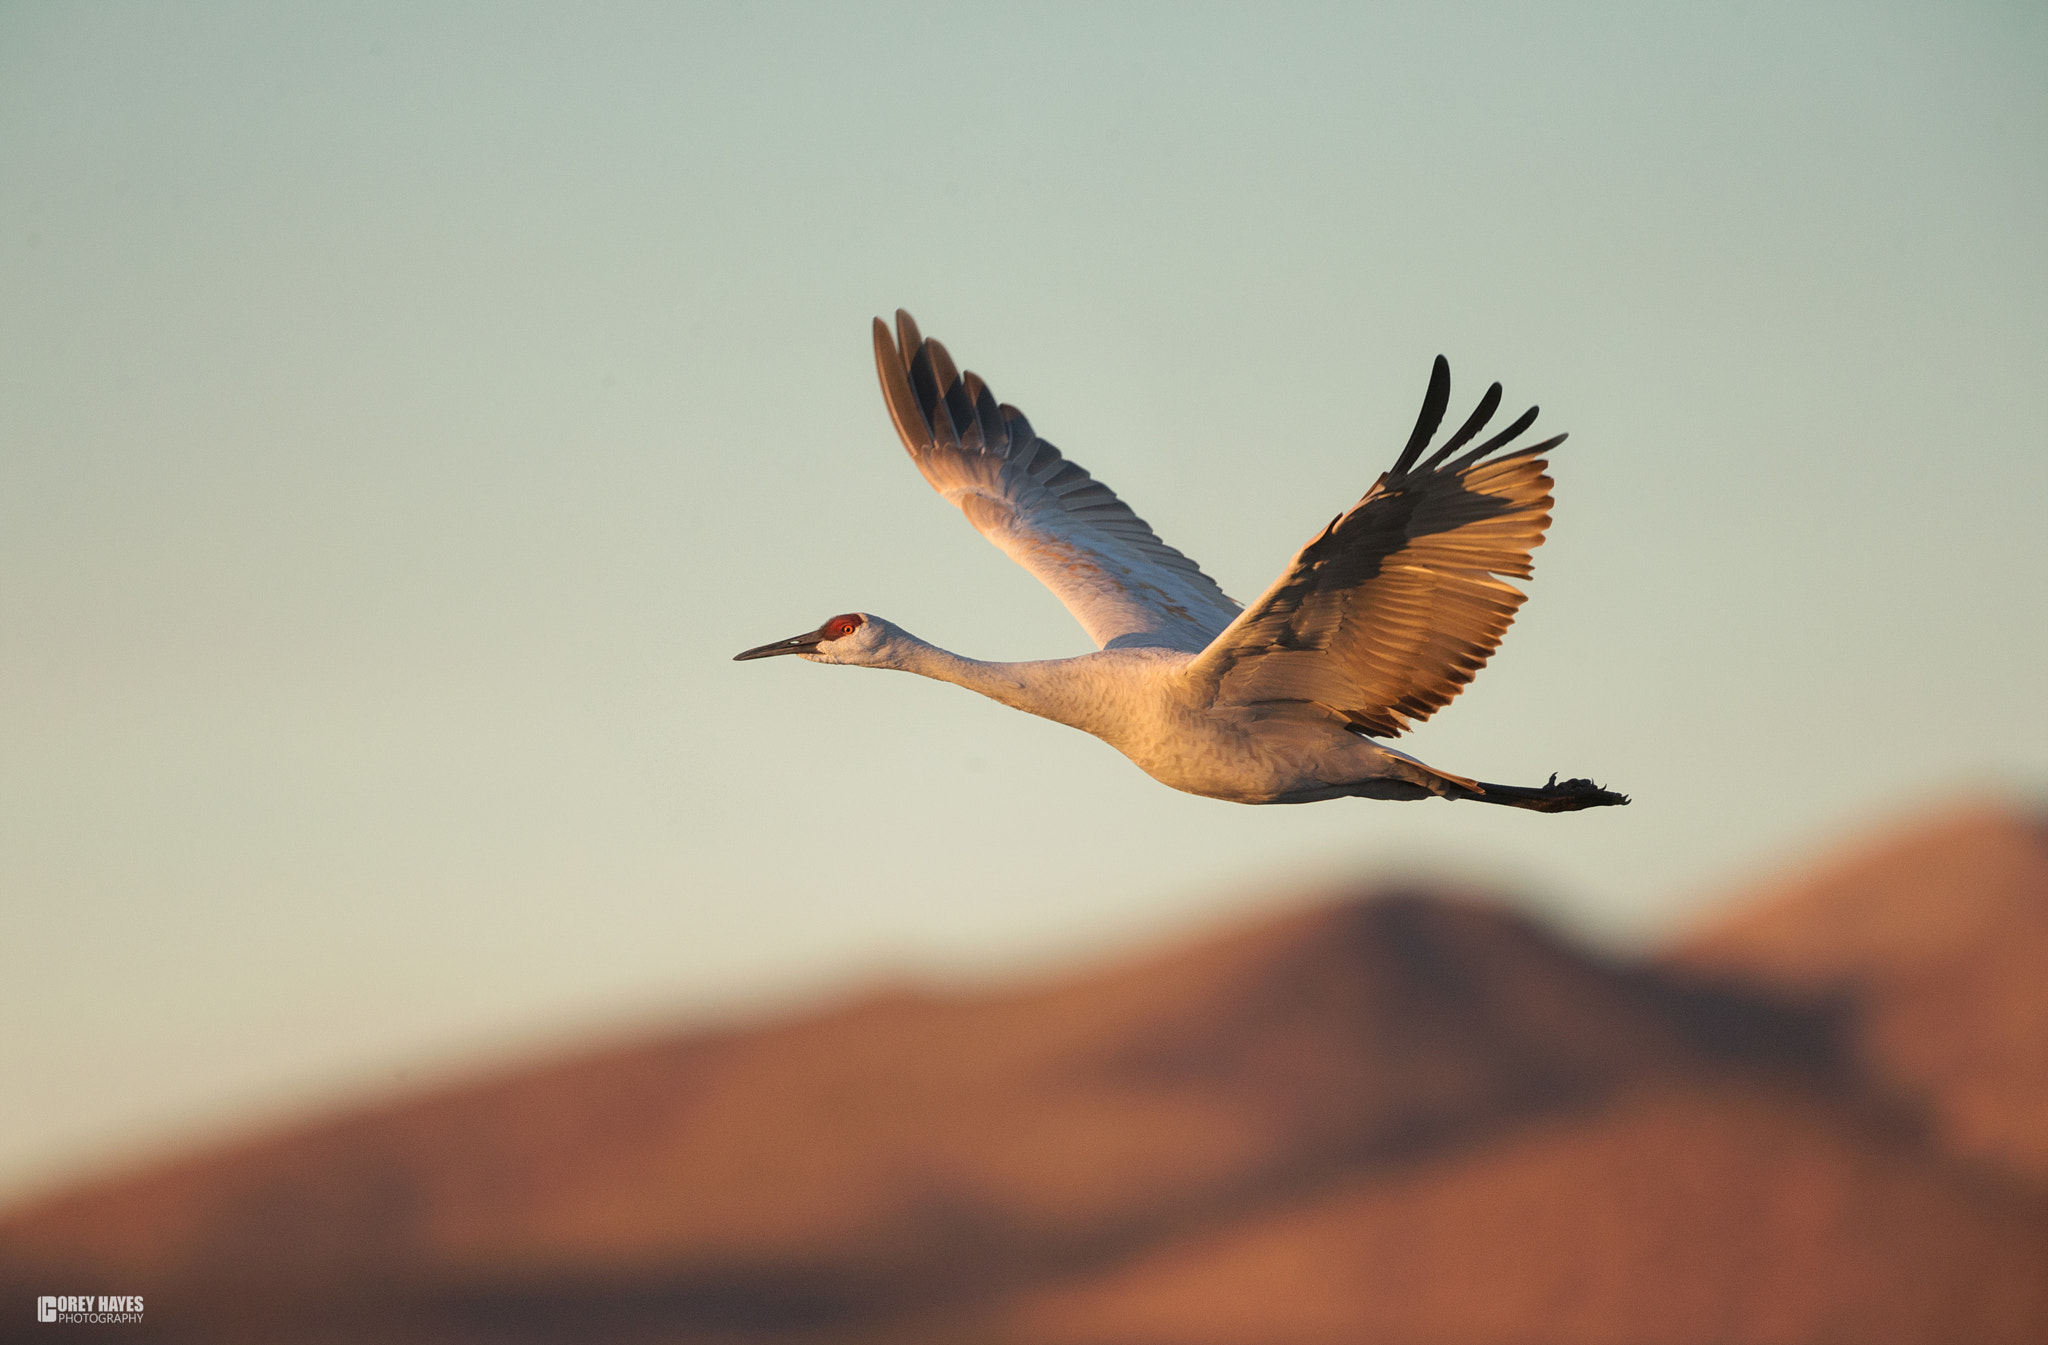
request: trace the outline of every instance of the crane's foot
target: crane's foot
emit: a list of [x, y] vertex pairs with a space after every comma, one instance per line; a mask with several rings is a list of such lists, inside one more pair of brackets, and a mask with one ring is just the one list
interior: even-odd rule
[[1554, 772], [1545, 786], [1538, 788], [1510, 786], [1479, 782], [1481, 793], [1462, 793], [1458, 796], [1478, 801], [1545, 812], [1564, 812], [1596, 807], [1628, 805], [1629, 796], [1607, 790], [1587, 779], [1571, 779], [1560, 783]]

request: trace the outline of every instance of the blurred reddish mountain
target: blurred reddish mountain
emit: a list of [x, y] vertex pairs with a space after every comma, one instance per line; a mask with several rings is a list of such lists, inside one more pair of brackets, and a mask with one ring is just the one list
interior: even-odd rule
[[1578, 949], [1500, 909], [1423, 892], [1383, 893], [1214, 937], [1168, 955], [1030, 990], [952, 997], [899, 992], [777, 1025], [623, 1045], [372, 1109], [55, 1197], [1, 1218], [0, 1336], [31, 1333], [37, 1293], [143, 1293], [146, 1325], [104, 1328], [129, 1341], [776, 1342], [1229, 1342], [2040, 1341], [2048, 1336], [2048, 833], [2035, 821], [1989, 810], [1945, 817], [1766, 893], [1661, 962], [1623, 965]]
[[1855, 1048], [1860, 1068], [1927, 1116], [1943, 1149], [1975, 1157], [2048, 1190], [2048, 824], [1985, 807], [1933, 817], [1880, 844], [1853, 849], [1746, 896], [1725, 917], [1678, 946], [1674, 962], [1801, 996], [1831, 996], [1853, 1009]]

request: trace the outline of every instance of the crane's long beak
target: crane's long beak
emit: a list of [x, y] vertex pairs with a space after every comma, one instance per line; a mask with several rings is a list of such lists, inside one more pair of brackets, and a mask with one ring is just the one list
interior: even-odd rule
[[823, 637], [822, 631], [814, 631], [803, 635], [753, 648], [736, 655], [733, 661], [744, 661], [785, 654], [801, 654], [815, 651]]

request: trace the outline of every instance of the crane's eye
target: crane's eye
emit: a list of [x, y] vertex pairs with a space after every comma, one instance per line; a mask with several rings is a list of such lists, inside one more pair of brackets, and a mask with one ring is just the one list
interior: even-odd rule
[[826, 625], [828, 636], [833, 639], [842, 638], [858, 629], [862, 623], [860, 618], [848, 615], [835, 618]]

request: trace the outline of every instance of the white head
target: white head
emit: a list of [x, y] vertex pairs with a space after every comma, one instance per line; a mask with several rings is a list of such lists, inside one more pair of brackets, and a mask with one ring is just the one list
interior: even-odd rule
[[735, 656], [736, 662], [794, 653], [813, 662], [873, 666], [894, 666], [890, 646], [900, 632], [887, 621], [867, 613], [847, 613], [832, 617], [812, 632], [747, 650]]

